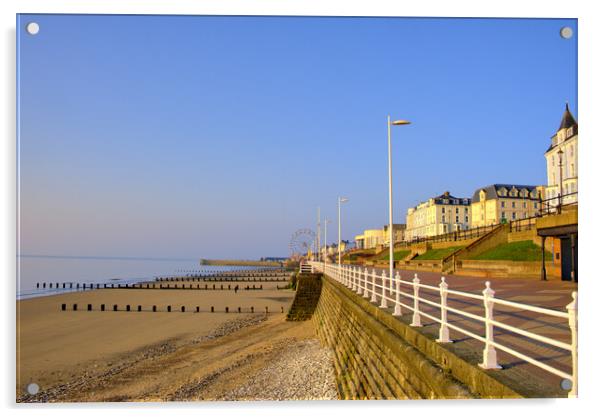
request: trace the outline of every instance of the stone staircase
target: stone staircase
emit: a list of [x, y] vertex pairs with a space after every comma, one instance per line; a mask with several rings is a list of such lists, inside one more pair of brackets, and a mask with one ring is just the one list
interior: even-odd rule
[[457, 266], [456, 261], [467, 258], [483, 252], [500, 244], [507, 242], [510, 229], [508, 224], [500, 224], [489, 232], [483, 235], [468, 245], [456, 251], [445, 258], [441, 262], [442, 273], [447, 274], [455, 272]]
[[298, 275], [296, 285], [296, 294], [291, 307], [287, 315], [287, 320], [292, 321], [303, 321], [311, 319], [320, 298], [322, 287], [322, 274], [312, 274], [302, 273]]

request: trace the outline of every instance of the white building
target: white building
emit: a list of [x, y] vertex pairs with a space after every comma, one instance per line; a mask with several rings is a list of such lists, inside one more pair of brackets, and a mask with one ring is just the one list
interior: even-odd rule
[[562, 195], [562, 204], [569, 204], [577, 202], [578, 182], [578, 125], [571, 113], [567, 102], [560, 126], [556, 133], [551, 139], [551, 145], [545, 153], [547, 165], [547, 185], [545, 192], [544, 199], [556, 199], [549, 202], [551, 206], [556, 206], [559, 200], [559, 196]]
[[454, 197], [447, 190], [444, 194], [432, 198], [413, 207], [408, 209], [406, 219], [406, 226], [405, 237], [406, 241], [410, 241], [421, 238], [439, 235], [470, 228], [471, 216], [471, 199]]

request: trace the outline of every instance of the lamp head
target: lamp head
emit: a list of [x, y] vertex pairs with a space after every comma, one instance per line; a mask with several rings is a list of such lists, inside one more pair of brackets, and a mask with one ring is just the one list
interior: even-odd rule
[[411, 124], [411, 122], [406, 120], [395, 120], [390, 123], [393, 125], [407, 125]]

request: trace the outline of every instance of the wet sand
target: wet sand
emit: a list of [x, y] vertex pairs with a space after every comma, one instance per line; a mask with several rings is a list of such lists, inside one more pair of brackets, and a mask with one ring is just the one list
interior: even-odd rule
[[[196, 391], [182, 396], [180, 389], [203, 375], [227, 368], [245, 358], [256, 358], [247, 362], [254, 363], [268, 351], [277, 351], [292, 340], [315, 338], [312, 324], [285, 322], [285, 316], [294, 296], [293, 290], [276, 290], [277, 283], [264, 283], [263, 290], [235, 291], [117, 289], [97, 290], [17, 301], [17, 399], [23, 401], [76, 401], [161, 400], [219, 398], [218, 393], [205, 397]], [[25, 393], [26, 386], [32, 382], [39, 384], [41, 392], [32, 398]], [[129, 303], [133, 311], [112, 311], [113, 303], [123, 310]], [[61, 311], [61, 303], [67, 303], [67, 311]], [[78, 311], [71, 311], [73, 303], [78, 303]], [[93, 305], [93, 311], [85, 311], [88, 303]], [[108, 311], [99, 311], [104, 302]], [[186, 313], [179, 312], [181, 305], [186, 307]], [[143, 312], [135, 311], [138, 305], [142, 305]], [[157, 305], [158, 311], [152, 313], [152, 305]], [[166, 312], [167, 305], [172, 305], [172, 312]], [[247, 313], [252, 305], [256, 314]], [[196, 305], [200, 307], [201, 313], [195, 313]], [[231, 313], [223, 313], [227, 305]], [[266, 305], [271, 313], [265, 316]], [[211, 305], [215, 307], [215, 313], [210, 312]], [[236, 313], [239, 306], [244, 313]]]

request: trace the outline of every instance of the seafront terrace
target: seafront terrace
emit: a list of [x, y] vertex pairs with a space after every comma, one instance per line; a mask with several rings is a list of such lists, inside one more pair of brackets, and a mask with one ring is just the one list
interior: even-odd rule
[[577, 284], [569, 282], [544, 282], [524, 279], [489, 279], [461, 276], [442, 276], [436, 273], [396, 270], [392, 281], [387, 270], [310, 262], [312, 268], [325, 274], [394, 316], [412, 326], [474, 365], [478, 365], [501, 382], [513, 386], [520, 386], [524, 392], [536, 396], [577, 397]]

